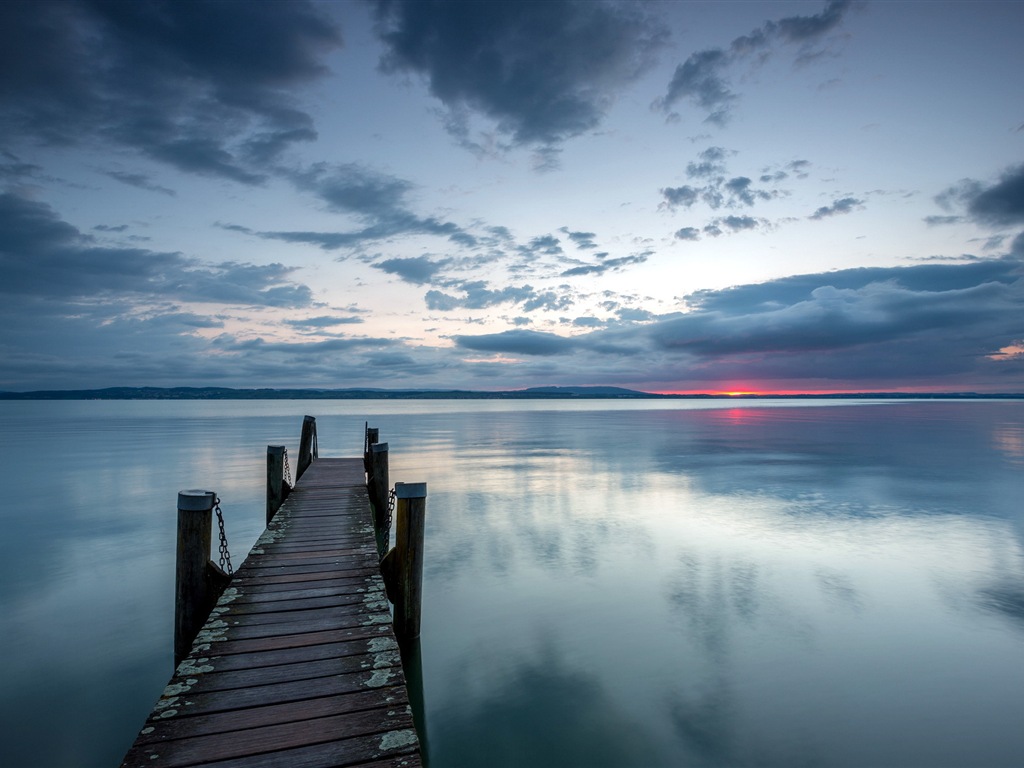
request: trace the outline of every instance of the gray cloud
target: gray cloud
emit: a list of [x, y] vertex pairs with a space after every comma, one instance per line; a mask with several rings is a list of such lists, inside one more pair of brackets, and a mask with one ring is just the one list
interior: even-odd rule
[[698, 229], [693, 227], [685, 227], [676, 231], [674, 234], [675, 239], [695, 241], [700, 239], [700, 233]]
[[169, 196], [176, 196], [176, 192], [169, 188], [153, 183], [145, 174], [116, 171], [105, 171], [106, 175], [124, 184], [149, 191], [155, 192]]
[[815, 220], [819, 220], [837, 215], [846, 214], [850, 213], [863, 205], [864, 201], [851, 197], [845, 197], [836, 200], [830, 205], [820, 207], [812, 214], [808, 218]]
[[998, 182], [990, 186], [981, 188], [968, 200], [968, 212], [975, 219], [983, 223], [998, 226], [1016, 225], [1024, 223], [1024, 164], [1004, 171]]
[[317, 163], [309, 167], [285, 172], [297, 187], [313, 194], [325, 203], [331, 211], [354, 215], [364, 222], [363, 228], [339, 232], [289, 231], [263, 231], [232, 224], [218, 224], [223, 228], [266, 239], [313, 244], [325, 250], [356, 249], [369, 242], [397, 236], [428, 235], [443, 237], [458, 244], [473, 247], [478, 239], [453, 222], [443, 221], [431, 216], [419, 216], [409, 209], [407, 195], [414, 188], [411, 183], [398, 177], [377, 172], [354, 163], [338, 164]]
[[7, 135], [53, 144], [74, 144], [89, 138], [121, 144], [189, 173], [225, 177], [248, 185], [265, 179], [265, 166], [289, 146], [316, 138], [311, 118], [293, 106], [291, 90], [327, 72], [320, 58], [341, 43], [338, 29], [309, 2], [269, 3], [223, 2], [212, 3], [112, 2], [40, 3], [11, 0], [0, 5], [0, 67], [5, 74], [0, 87], [0, 126]]
[[139, 299], [224, 302], [254, 306], [278, 306], [299, 307], [311, 304], [311, 293], [308, 287], [290, 282], [289, 277], [293, 270], [280, 264], [258, 266], [238, 263], [205, 264], [180, 254], [129, 248], [114, 248], [97, 245], [92, 238], [64, 221], [47, 205], [7, 193], [0, 195], [0, 229], [5, 235], [0, 245], [0, 291], [22, 302], [35, 298], [70, 300], [132, 295]]
[[595, 240], [596, 234], [592, 232], [571, 231], [566, 227], [562, 227], [559, 231], [563, 232], [575, 244], [578, 249], [583, 250], [593, 249], [597, 247]]
[[609, 271], [617, 271], [627, 266], [646, 262], [651, 253], [646, 252], [623, 257], [611, 258], [600, 258], [596, 263], [582, 265], [565, 270], [561, 273], [561, 277], [587, 275], [599, 275]]
[[364, 322], [363, 318], [355, 316], [332, 316], [328, 315], [298, 319], [285, 319], [284, 324], [299, 330], [316, 332], [328, 328], [332, 328], [340, 325], [359, 324]]
[[470, 3], [447, 0], [380, 0], [377, 4], [378, 33], [387, 50], [380, 63], [385, 72], [417, 72], [427, 79], [431, 93], [448, 107], [447, 127], [463, 144], [469, 143], [468, 113], [476, 112], [493, 120], [499, 133], [518, 145], [538, 145], [550, 148], [569, 138], [593, 129], [600, 123], [616, 92], [645, 70], [668, 34], [644, 15], [638, 6], [595, 1], [559, 0], [527, 3], [511, 0]]
[[706, 112], [705, 121], [721, 126], [728, 122], [731, 107], [737, 98], [731, 87], [726, 73], [730, 66], [740, 59], [753, 55], [761, 55], [776, 43], [799, 45], [797, 61], [807, 61], [815, 56], [809, 46], [839, 25], [851, 4], [849, 0], [831, 0], [821, 13], [808, 16], [794, 16], [767, 22], [750, 33], [734, 39], [728, 48], [715, 47], [693, 53], [676, 68], [665, 95], [655, 102], [655, 106], [668, 113], [678, 101], [687, 100]]
[[525, 330], [511, 330], [505, 332], [472, 336], [463, 335], [455, 336], [454, 341], [460, 348], [485, 352], [548, 356], [573, 352], [577, 345], [573, 339], [547, 333]]
[[428, 310], [450, 311], [456, 309], [481, 309], [505, 303], [521, 303], [535, 298], [537, 295], [534, 289], [528, 285], [518, 287], [510, 286], [495, 290], [489, 288], [485, 281], [453, 281], [451, 285], [464, 293], [462, 297], [436, 290], [429, 290], [424, 297]]
[[408, 258], [394, 258], [385, 260], [371, 265], [376, 268], [389, 273], [397, 275], [404, 281], [419, 285], [430, 283], [433, 277], [451, 261], [447, 259], [435, 261], [426, 256]]

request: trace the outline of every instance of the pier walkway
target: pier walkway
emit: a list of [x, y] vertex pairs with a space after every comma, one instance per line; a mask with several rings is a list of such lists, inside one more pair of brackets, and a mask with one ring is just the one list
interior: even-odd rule
[[122, 765], [126, 767], [216, 766], [220, 768], [317, 768], [329, 766], [416, 767], [422, 763], [392, 619], [379, 566], [362, 459], [317, 458], [309, 466], [233, 578], [161, 696]]

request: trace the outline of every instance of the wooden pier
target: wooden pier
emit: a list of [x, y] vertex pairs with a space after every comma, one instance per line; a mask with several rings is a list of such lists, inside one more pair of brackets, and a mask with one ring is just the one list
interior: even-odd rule
[[319, 458], [305, 464], [301, 477], [224, 590], [123, 761], [125, 767], [217, 766], [223, 768], [362, 766], [381, 768], [420, 767], [421, 757], [400, 653], [379, 564], [378, 543], [364, 477], [364, 458]]

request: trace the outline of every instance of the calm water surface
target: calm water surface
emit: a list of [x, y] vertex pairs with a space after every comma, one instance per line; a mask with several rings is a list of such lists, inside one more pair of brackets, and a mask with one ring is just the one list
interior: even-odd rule
[[171, 672], [175, 495], [180, 488], [211, 488], [221, 495], [236, 567], [262, 529], [266, 444], [285, 443], [294, 457], [302, 414], [317, 415], [322, 455], [359, 455], [365, 418], [391, 443], [392, 480], [429, 483], [422, 649], [426, 740], [431, 766], [1015, 766], [1024, 748], [1024, 402], [841, 403], [823, 402], [502, 402], [496, 401], [0, 402], [0, 456], [7, 478], [0, 548], [0, 766], [112, 766], [123, 756]]

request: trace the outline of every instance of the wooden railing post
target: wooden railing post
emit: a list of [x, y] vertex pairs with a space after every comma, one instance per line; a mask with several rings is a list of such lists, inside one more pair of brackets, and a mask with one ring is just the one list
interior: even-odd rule
[[396, 544], [394, 554], [397, 559], [392, 569], [397, 577], [398, 591], [393, 620], [395, 631], [400, 640], [411, 640], [420, 637], [424, 536], [427, 483], [396, 483]]
[[317, 442], [316, 421], [314, 417], [306, 415], [303, 420], [300, 442], [298, 462], [296, 469], [296, 483], [307, 468], [318, 455]]
[[284, 479], [284, 460], [286, 447], [281, 445], [267, 445], [267, 474], [266, 497], [266, 523], [269, 525], [274, 516], [284, 501], [286, 494]]
[[387, 520], [389, 501], [389, 476], [388, 443], [375, 443], [370, 445], [369, 453], [368, 489], [373, 510], [373, 519], [379, 558], [383, 557], [387, 550], [389, 541], [389, 532]]
[[179, 491], [177, 505], [177, 543], [174, 650], [176, 666], [187, 655], [196, 636], [231, 578], [210, 560], [212, 525], [212, 511], [216, 502], [216, 495], [213, 491], [199, 490]]

